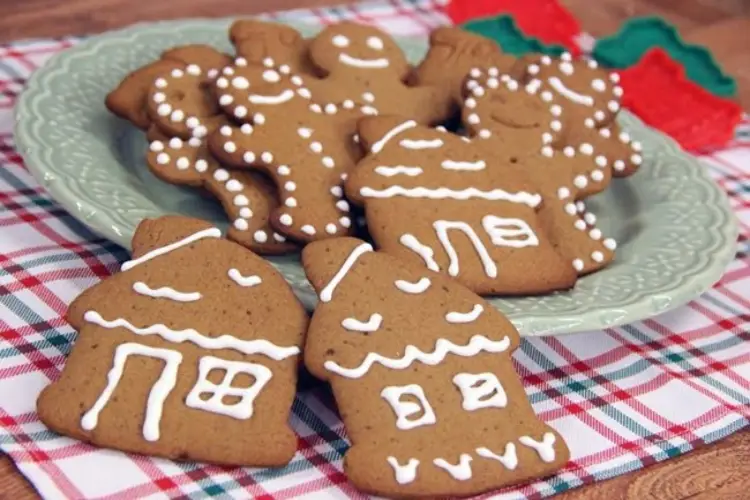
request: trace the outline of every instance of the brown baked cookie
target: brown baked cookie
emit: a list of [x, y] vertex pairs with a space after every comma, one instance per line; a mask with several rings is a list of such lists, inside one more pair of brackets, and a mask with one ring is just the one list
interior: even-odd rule
[[350, 237], [312, 243], [303, 250], [302, 259], [307, 276], [321, 299], [311, 321], [304, 353], [305, 365], [313, 375], [329, 382], [352, 445], [344, 457], [344, 469], [350, 481], [362, 491], [391, 498], [418, 497], [438, 498], [475, 494], [551, 474], [567, 462], [570, 454], [561, 436], [536, 417], [511, 362], [511, 353], [519, 346], [519, 335], [510, 322], [487, 302], [449, 278], [380, 252], [373, 252], [370, 245]]
[[303, 38], [295, 29], [287, 25], [253, 19], [245, 19], [236, 21], [231, 25], [229, 33], [230, 39], [235, 47], [237, 56], [252, 64], [260, 65], [265, 60], [269, 58], [275, 61], [278, 65], [287, 64], [295, 74], [312, 75], [314, 70], [307, 56], [308, 41]]
[[221, 69], [231, 63], [231, 58], [213, 49], [199, 48], [192, 55], [188, 49], [181, 49], [179, 54], [190, 63], [181, 68], [174, 68], [157, 75], [149, 89], [146, 107], [147, 112], [153, 123], [168, 135], [188, 139], [193, 136], [203, 137], [212, 129], [225, 120], [213, 91], [212, 83]]
[[523, 74], [522, 81], [525, 85], [544, 86], [539, 94], [550, 102], [561, 106], [565, 115], [571, 117], [569, 121], [577, 120], [580, 124], [571, 131], [571, 139], [576, 142], [592, 144], [597, 150], [605, 153], [613, 161], [613, 174], [618, 177], [628, 176], [635, 172], [642, 162], [641, 145], [636, 141], [632, 141], [629, 135], [621, 131], [615, 119], [621, 108], [620, 103], [623, 90], [618, 84], [620, 75], [603, 70], [594, 60], [573, 59], [569, 53], [563, 53], [559, 59], [554, 59], [548, 56], [530, 56], [519, 60], [515, 72]]
[[614, 258], [615, 242], [612, 238], [604, 238], [600, 230], [587, 222], [576, 208], [576, 202], [582, 198], [602, 191], [608, 186], [612, 171], [612, 160], [589, 143], [575, 143], [574, 128], [583, 125], [573, 117], [568, 116], [560, 105], [547, 101], [540, 96], [547, 91], [538, 79], [524, 87], [506, 75], [499, 75], [496, 68], [485, 69], [474, 68], [466, 85], [466, 97], [462, 114], [463, 122], [478, 147], [482, 145], [519, 167], [530, 177], [543, 199], [540, 215], [552, 243], [580, 275], [588, 274], [605, 266]]
[[275, 186], [259, 172], [237, 171], [224, 168], [210, 153], [204, 139], [192, 138], [186, 141], [176, 137], [168, 137], [158, 132], [149, 131], [150, 141], [147, 163], [151, 171], [162, 180], [174, 184], [205, 188], [220, 201], [230, 220], [228, 238], [260, 254], [266, 255], [287, 253], [297, 249], [296, 245], [287, 241], [285, 237], [274, 230], [269, 223], [269, 215], [279, 204]]
[[310, 60], [324, 77], [321, 81], [312, 83], [313, 100], [322, 105], [332, 103], [345, 109], [360, 108], [364, 115], [385, 114], [403, 116], [415, 120], [419, 123], [430, 124], [445, 120], [448, 110], [446, 99], [442, 96], [438, 87], [428, 86], [409, 86], [405, 82], [411, 69], [402, 50], [388, 34], [376, 28], [348, 21], [344, 21], [327, 27], [312, 40], [309, 49]]
[[359, 155], [358, 146], [351, 140], [352, 126], [351, 115], [331, 104], [323, 107], [312, 102], [310, 92], [301, 76], [292, 74], [287, 64], [277, 68], [271, 60], [263, 67], [235, 65], [232, 75], [226, 75], [217, 79], [216, 83], [219, 99], [226, 112], [245, 123], [241, 126], [222, 127], [209, 138], [209, 146], [212, 152], [222, 163], [243, 169], [259, 169], [265, 172], [274, 180], [283, 204], [271, 213], [271, 223], [280, 233], [302, 242], [350, 234], [352, 222], [348, 203], [342, 198], [341, 184]]
[[471, 33], [456, 27], [440, 27], [430, 32], [430, 46], [427, 54], [415, 70], [413, 78], [418, 85], [436, 86], [443, 90], [443, 95], [447, 95], [455, 105], [461, 102], [463, 83], [471, 68], [478, 66], [495, 66], [503, 73], [510, 73], [516, 61], [515, 57], [504, 53], [495, 42], [482, 36]]
[[134, 259], [122, 265], [122, 271], [85, 291], [69, 306], [68, 319], [79, 334], [60, 378], [42, 392], [36, 405], [40, 418], [52, 431], [106, 448], [175, 459], [233, 465], [280, 466], [289, 462], [296, 450], [296, 438], [287, 421], [295, 395], [298, 361], [308, 321], [307, 314], [282, 276], [262, 258], [236, 244], [221, 238], [219, 230], [202, 221], [174, 216], [141, 222], [133, 239]]
[[557, 251], [544, 228], [538, 212], [542, 204], [542, 197], [532, 180], [501, 152], [453, 134], [419, 126], [415, 122], [389, 117], [374, 117], [360, 120], [359, 135], [368, 153], [346, 181], [346, 194], [355, 205], [364, 205], [369, 231], [378, 248], [395, 256], [435, 271], [443, 271], [477, 293], [488, 295], [517, 295], [538, 294], [567, 289], [575, 284], [576, 274], [569, 261]]

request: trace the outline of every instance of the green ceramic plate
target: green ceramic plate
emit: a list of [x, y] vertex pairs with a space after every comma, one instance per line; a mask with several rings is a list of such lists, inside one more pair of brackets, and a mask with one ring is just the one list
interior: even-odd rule
[[[224, 223], [224, 217], [217, 205], [198, 196], [195, 192], [160, 182], [149, 173], [142, 159], [147, 145], [142, 134], [108, 113], [103, 104], [105, 95], [129, 72], [156, 58], [163, 49], [183, 43], [208, 43], [230, 51], [226, 36], [229, 20], [191, 20], [139, 25], [93, 38], [54, 57], [33, 76], [17, 107], [16, 141], [30, 171], [62, 206], [93, 230], [127, 248], [138, 222], [146, 217], [155, 217], [167, 213], [183, 213]], [[589, 201], [590, 209], [599, 216], [601, 229], [620, 243], [615, 263], [603, 271], [580, 280], [574, 290], [538, 298], [492, 299], [492, 303], [512, 319], [524, 335], [540, 335], [599, 329], [649, 317], [682, 304], [698, 296], [719, 279], [735, 252], [736, 224], [724, 193], [711, 181], [701, 164], [680, 150], [675, 143], [645, 126], [632, 116], [622, 116], [622, 125], [643, 143], [646, 163], [638, 174], [629, 179], [615, 182], [607, 192]], [[309, 308], [317, 302], [296, 257], [271, 258]], [[425, 55], [426, 41], [402, 39], [400, 43], [413, 62]], [[301, 26], [307, 36], [316, 30]]]

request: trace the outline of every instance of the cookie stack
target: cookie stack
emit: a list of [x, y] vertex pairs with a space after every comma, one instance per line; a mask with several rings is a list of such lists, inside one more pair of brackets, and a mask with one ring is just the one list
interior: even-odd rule
[[[481, 295], [541, 294], [573, 287], [578, 277], [599, 270], [613, 260], [616, 244], [596, 227], [596, 216], [587, 212], [583, 199], [607, 188], [611, 178], [631, 175], [641, 163], [640, 145], [619, 129], [615, 121], [622, 92], [615, 75], [598, 68], [594, 61], [533, 55], [518, 59], [502, 53], [493, 42], [451, 27], [433, 31], [428, 54], [418, 67], [411, 67], [396, 42], [375, 28], [347, 22], [329, 26], [312, 39], [305, 39], [291, 27], [252, 20], [233, 23], [229, 35], [237, 53], [231, 57], [206, 46], [184, 46], [165, 52], [159, 60], [130, 74], [107, 98], [108, 109], [146, 131], [149, 141], [148, 166], [157, 177], [171, 183], [204, 189], [220, 201], [230, 221], [228, 238], [262, 255], [294, 252], [310, 242], [356, 234], [363, 209], [367, 236], [380, 250], [432, 270], [444, 272]], [[443, 125], [461, 123], [448, 131]]]

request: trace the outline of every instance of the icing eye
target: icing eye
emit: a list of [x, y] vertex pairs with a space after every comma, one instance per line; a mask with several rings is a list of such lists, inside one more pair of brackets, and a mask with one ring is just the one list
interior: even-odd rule
[[337, 47], [344, 48], [349, 46], [349, 40], [346, 36], [342, 35], [335, 35], [332, 39], [332, 43]]
[[279, 73], [274, 70], [265, 70], [262, 76], [264, 81], [268, 82], [273, 83], [280, 81], [280, 77]]
[[606, 89], [606, 83], [601, 79], [596, 78], [592, 81], [591, 85], [594, 90], [598, 92], [604, 92]]
[[378, 37], [374, 36], [369, 36], [371, 37], [368, 37], [366, 42], [368, 47], [375, 50], [381, 50], [385, 47], [384, 46], [382, 39]]

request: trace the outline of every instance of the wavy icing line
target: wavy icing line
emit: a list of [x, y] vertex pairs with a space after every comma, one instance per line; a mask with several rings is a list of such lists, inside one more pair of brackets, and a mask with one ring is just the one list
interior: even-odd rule
[[217, 228], [209, 228], [204, 230], [200, 231], [180, 240], [165, 246], [150, 251], [138, 258], [123, 263], [121, 267], [121, 271], [126, 271], [140, 264], [156, 257], [170, 252], [206, 237], [221, 238], [221, 231]]
[[347, 378], [359, 378], [366, 374], [373, 365], [378, 363], [387, 368], [399, 370], [407, 368], [415, 361], [419, 361], [427, 365], [433, 366], [443, 361], [446, 355], [450, 353], [460, 356], [467, 357], [474, 356], [483, 351], [497, 353], [506, 351], [510, 345], [510, 340], [507, 336], [499, 341], [493, 341], [482, 335], [474, 335], [466, 345], [458, 345], [444, 338], [438, 339], [432, 352], [425, 353], [413, 345], [407, 345], [401, 358], [391, 358], [372, 352], [367, 354], [363, 362], [358, 366], [353, 368], [346, 368], [331, 360], [325, 362], [324, 367], [330, 371]]
[[191, 302], [200, 300], [202, 296], [200, 292], [180, 292], [170, 287], [166, 286], [154, 289], [145, 283], [138, 281], [133, 284], [133, 290], [138, 294], [154, 298], [164, 298], [180, 302]]
[[533, 208], [537, 206], [541, 203], [541, 195], [530, 193], [523, 191], [511, 193], [500, 188], [486, 191], [471, 187], [460, 190], [456, 190], [448, 188], [430, 188], [420, 187], [408, 188], [398, 185], [394, 185], [384, 189], [380, 190], [369, 187], [361, 187], [360, 194], [365, 197], [382, 198], [387, 198], [397, 196], [401, 196], [417, 198], [467, 200], [473, 198], [477, 198], [489, 200], [499, 200], [528, 205]]

